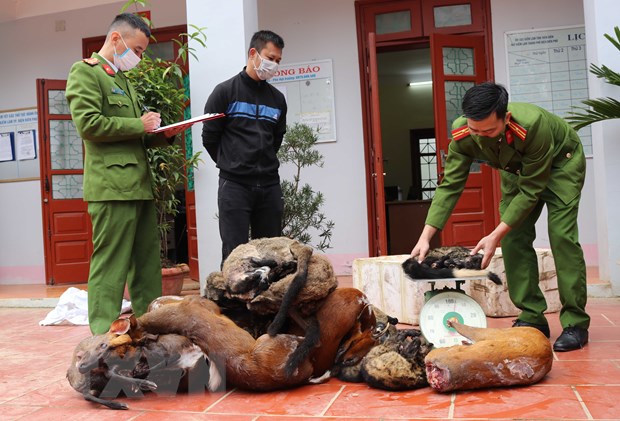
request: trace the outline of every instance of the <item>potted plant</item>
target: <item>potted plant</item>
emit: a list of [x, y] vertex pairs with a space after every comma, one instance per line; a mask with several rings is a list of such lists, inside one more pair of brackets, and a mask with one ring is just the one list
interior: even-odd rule
[[[169, 237], [172, 232], [174, 217], [178, 215], [181, 201], [178, 197], [179, 190], [185, 187], [191, 173], [201, 161], [200, 152], [192, 153], [191, 143], [183, 147], [184, 135], [180, 133], [171, 147], [149, 148], [147, 152], [151, 167], [151, 172], [160, 236], [160, 254], [162, 265], [163, 295], [179, 295], [182, 289], [183, 280], [189, 271], [188, 264], [172, 262], [168, 256]], [[206, 36], [203, 29], [189, 24], [193, 32], [181, 33], [175, 42], [179, 48], [175, 61], [167, 61], [150, 55], [149, 49], [144, 53], [138, 66], [126, 73], [137, 93], [139, 102], [148, 109], [159, 112], [163, 126], [186, 119], [185, 113], [188, 109], [189, 99], [186, 89], [187, 76], [184, 69], [189, 54], [194, 55], [193, 48], [189, 46], [190, 40], [205, 46]], [[149, 1], [130, 0], [121, 8], [121, 13], [131, 6], [146, 6]], [[148, 25], [152, 26], [150, 21], [143, 17]]]
[[312, 233], [318, 233], [318, 241], [310, 245], [319, 250], [324, 251], [330, 247], [332, 231], [335, 225], [333, 221], [328, 219], [321, 209], [324, 202], [324, 195], [318, 191], [314, 191], [308, 183], [301, 185], [301, 171], [303, 167], [315, 166], [323, 167], [323, 157], [315, 148], [318, 138], [318, 133], [309, 126], [301, 123], [296, 123], [288, 126], [282, 145], [278, 153], [278, 157], [281, 164], [292, 164], [296, 169], [292, 180], [282, 180], [281, 184], [284, 200], [284, 209], [282, 221], [282, 235], [309, 245], [312, 240]]

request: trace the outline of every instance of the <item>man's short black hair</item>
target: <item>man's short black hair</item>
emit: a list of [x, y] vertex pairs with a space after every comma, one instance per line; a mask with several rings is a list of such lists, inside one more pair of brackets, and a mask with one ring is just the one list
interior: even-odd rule
[[502, 85], [491, 82], [485, 82], [475, 86], [466, 91], [462, 101], [462, 109], [465, 117], [477, 121], [483, 120], [488, 117], [493, 113], [496, 113], [497, 118], [502, 119], [506, 116], [509, 96], [507, 91]]
[[112, 31], [124, 32], [129, 28], [135, 29], [139, 30], [145, 34], [147, 38], [150, 38], [151, 32], [148, 26], [142, 17], [138, 15], [130, 13], [123, 13], [116, 16], [109, 28], [108, 33]]
[[284, 41], [282, 37], [271, 31], [267, 30], [262, 30], [255, 32], [251, 39], [249, 49], [255, 48], [259, 52], [264, 49], [268, 42], [270, 42], [280, 49], [284, 49]]

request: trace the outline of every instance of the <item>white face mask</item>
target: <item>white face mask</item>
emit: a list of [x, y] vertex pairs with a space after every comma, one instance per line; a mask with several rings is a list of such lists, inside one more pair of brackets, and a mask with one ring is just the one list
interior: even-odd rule
[[270, 79], [274, 76], [278, 69], [278, 63], [262, 58], [257, 51], [257, 55], [261, 61], [258, 67], [254, 64], [254, 69], [259, 79], [266, 80]]
[[114, 65], [122, 71], [128, 71], [137, 66], [141, 59], [132, 50], [128, 48], [124, 40], [121, 35], [121, 39], [126, 48], [126, 49], [123, 53], [119, 55], [116, 51], [116, 47], [114, 47], [115, 52], [113, 57], [114, 61]]

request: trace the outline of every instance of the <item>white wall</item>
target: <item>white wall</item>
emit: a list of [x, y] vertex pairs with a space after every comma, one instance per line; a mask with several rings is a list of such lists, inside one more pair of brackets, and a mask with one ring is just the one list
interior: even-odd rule
[[[538, 0], [522, 0], [518, 2], [501, 0], [491, 0], [494, 65], [496, 82], [508, 86], [507, 63], [504, 34], [509, 31], [559, 27], [584, 24], [583, 0], [546, 0], [542, 2]], [[598, 265], [598, 249], [597, 244], [594, 179], [593, 174], [594, 159], [588, 157], [585, 186], [583, 190], [579, 218], [580, 241], [584, 250], [587, 265]], [[546, 210], [544, 210], [536, 226], [537, 232], [535, 247], [549, 247], [549, 240], [547, 231]]]
[[[119, 13], [124, 1], [120, 1], [111, 4], [37, 16], [35, 11], [20, 10], [17, 16], [33, 16], [0, 23], [0, 56], [3, 62], [2, 78], [0, 78], [0, 110], [36, 107], [36, 79], [66, 79], [70, 66], [82, 57], [82, 38], [104, 35], [114, 16]], [[40, 185], [39, 180], [9, 183], [0, 183], [0, 271], [0, 285], [21, 283], [44, 284], [45, 280]], [[180, 0], [154, 1], [150, 8], [152, 21], [160, 27], [183, 24], [185, 20], [185, 0]], [[65, 31], [55, 32], [57, 21], [65, 21]]]
[[[609, 280], [613, 296], [620, 296], [620, 226], [618, 222], [620, 203], [620, 159], [620, 142], [618, 142], [618, 133], [620, 129], [620, 120], [616, 119], [592, 124], [593, 147], [597, 165], [593, 169], [593, 177], [596, 182], [595, 187], [596, 208], [593, 214], [596, 218], [598, 238], [600, 246], [599, 271], [600, 279]], [[610, 13], [611, 10], [618, 12], [618, 0], [584, 0], [586, 24], [588, 61], [600, 66], [604, 64], [617, 72], [620, 68], [620, 53], [603, 35], [614, 34], [614, 27], [619, 26], [617, 13]], [[612, 97], [616, 99], [620, 98], [620, 88], [607, 83], [591, 74], [589, 74], [590, 98]]]
[[[327, 217], [335, 222], [335, 226], [331, 249], [327, 251], [337, 273], [350, 273], [350, 266], [354, 257], [368, 257], [368, 231], [363, 129], [354, 0], [316, 0], [312, 1], [262, 0], [258, 3], [259, 28], [273, 30], [284, 38], [283, 61], [289, 63], [304, 62], [309, 60], [332, 59], [336, 114], [337, 142], [319, 144], [318, 149], [326, 158], [322, 169], [309, 168], [302, 173], [302, 181], [307, 182], [317, 190], [324, 193], [325, 201], [324, 211]], [[281, 173], [285, 178], [291, 172], [284, 168]]]
[[[208, 47], [204, 49], [197, 47], [196, 53], [198, 60], [190, 59], [190, 82], [192, 115], [201, 115], [204, 111], [204, 106], [209, 95], [217, 84], [232, 77], [240, 72], [247, 61], [247, 52], [251, 36], [258, 29], [256, 5], [256, 0], [229, 0], [224, 4], [216, 0], [187, 0], [188, 23], [206, 28], [207, 42]], [[192, 126], [192, 138], [195, 151], [203, 151], [204, 161], [195, 173], [196, 213], [197, 220], [200, 281], [203, 288], [209, 273], [220, 270], [221, 255], [221, 241], [219, 235], [217, 212], [218, 170], [201, 143], [202, 124]], [[217, 14], [209, 13], [210, 10], [218, 10]]]
[[[302, 178], [326, 195], [325, 214], [336, 222], [330, 255], [338, 273], [346, 273], [353, 258], [368, 256], [368, 230], [361, 102], [354, 0], [317, 0], [313, 1], [267, 0], [242, 0], [245, 12], [242, 18], [247, 32], [254, 26], [273, 30], [283, 36], [286, 43], [283, 59], [288, 63], [330, 58], [333, 62], [337, 131], [337, 142], [318, 145], [325, 158], [324, 169], [309, 169]], [[104, 35], [110, 21], [124, 3], [120, 1], [111, 4], [3, 22], [0, 26], [0, 56], [4, 59], [1, 82], [0, 110], [36, 106], [35, 80], [39, 78], [64, 79], [72, 63], [81, 58], [81, 38]], [[39, 181], [0, 184], [0, 283], [44, 283], [44, 264]], [[241, 51], [247, 48], [247, 36], [226, 28], [227, 23], [239, 15], [223, 15], [216, 1], [188, 0], [187, 15], [185, 0], [154, 0], [149, 8], [157, 27], [186, 23], [197, 23], [204, 20], [206, 15], [213, 17], [208, 30], [219, 30], [220, 35], [207, 40], [207, 51], [214, 52], [198, 63], [192, 63], [192, 111], [199, 114], [213, 86], [237, 72], [245, 64], [245, 56]], [[496, 80], [503, 84], [507, 79], [503, 32], [538, 27], [555, 27], [584, 23], [582, 0], [509, 1], [492, 0], [493, 43]], [[217, 171], [205, 153], [205, 161], [197, 175], [197, 198], [200, 202], [198, 218], [201, 278], [219, 267], [220, 253], [219, 233], [215, 219]], [[589, 160], [580, 218], [581, 237], [589, 264], [596, 264], [596, 210], [592, 176], [593, 160]], [[200, 128], [198, 124], [194, 129], [195, 150], [201, 150]], [[66, 31], [54, 32], [57, 20], [65, 20]], [[542, 222], [538, 241], [545, 241], [546, 224]], [[227, 56], [220, 53], [230, 47], [234, 52]], [[614, 0], [605, 0], [611, 11]], [[282, 173], [285, 178], [291, 169], [284, 168]]]

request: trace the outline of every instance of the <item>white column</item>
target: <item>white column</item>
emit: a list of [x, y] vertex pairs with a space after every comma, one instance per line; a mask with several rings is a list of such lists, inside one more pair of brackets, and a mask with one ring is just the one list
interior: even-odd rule
[[[592, 124], [592, 128], [595, 190], [599, 260], [599, 273], [601, 280], [609, 280], [611, 285], [611, 295], [620, 296], [620, 135], [620, 120], [612, 120]], [[614, 34], [614, 26], [620, 25], [617, 18], [618, 0], [584, 0], [584, 13], [587, 42], [587, 54], [588, 62], [600, 66], [604, 65], [616, 71], [620, 71], [620, 52], [605, 38], [603, 34]], [[620, 100], [620, 88], [610, 85], [590, 74], [588, 80], [590, 98], [611, 97]]]
[[[217, 84], [232, 77], [241, 71], [247, 60], [247, 52], [251, 35], [258, 30], [257, 0], [186, 0], [188, 32], [193, 30], [190, 25], [206, 28], [206, 49], [198, 44], [193, 44], [197, 58], [190, 57], [191, 112], [193, 116], [203, 114], [206, 100]], [[195, 124], [192, 129], [194, 151], [203, 151], [202, 155], [203, 161], [195, 175], [196, 211], [198, 234], [198, 248], [201, 289], [204, 289], [206, 278], [212, 271], [219, 271], [221, 258], [221, 245], [217, 216], [217, 204], [218, 170], [201, 143], [202, 124]]]

